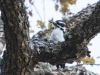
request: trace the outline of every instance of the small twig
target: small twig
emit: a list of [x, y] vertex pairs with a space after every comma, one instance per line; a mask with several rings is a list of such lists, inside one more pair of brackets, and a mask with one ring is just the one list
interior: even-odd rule
[[42, 19], [34, 3], [33, 1], [31, 4], [32, 5], [33, 5], [38, 15], [42, 22]]
[[43, 0], [43, 4], [44, 16], [44, 24], [45, 22], [45, 0]]
[[[99, 66], [100, 64], [78, 64], [81, 65], [95, 65]], [[77, 65], [76, 64], [76, 66], [77, 66]]]

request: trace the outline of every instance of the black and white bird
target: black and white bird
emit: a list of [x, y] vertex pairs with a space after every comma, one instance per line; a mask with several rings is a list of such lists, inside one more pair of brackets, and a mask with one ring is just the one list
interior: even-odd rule
[[[64, 37], [64, 33], [66, 28], [66, 23], [65, 22], [61, 20], [57, 20], [57, 21], [51, 23], [53, 23], [55, 27], [53, 31], [51, 33], [50, 40], [54, 41], [55, 42], [61, 42], [65, 41]], [[60, 63], [62, 64], [57, 64], [56, 66], [58, 70], [60, 66], [62, 68], [64, 69], [65, 67], [65, 63]]]
[[54, 30], [51, 32], [50, 39], [51, 40], [55, 42], [59, 42], [57, 41], [61, 42], [65, 41], [64, 36], [64, 34], [66, 26], [65, 22], [61, 20], [56, 20], [58, 21], [52, 22], [54, 25]]

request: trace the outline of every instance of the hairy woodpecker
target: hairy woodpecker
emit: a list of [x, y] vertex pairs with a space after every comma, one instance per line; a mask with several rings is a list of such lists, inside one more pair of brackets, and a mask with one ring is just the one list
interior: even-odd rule
[[54, 22], [53, 23], [55, 27], [53, 31], [51, 33], [50, 40], [54, 41], [55, 42], [59, 42], [57, 41], [61, 42], [65, 41], [64, 36], [65, 29], [66, 23], [65, 25], [64, 21], [60, 20], [58, 20]]
[[[57, 20], [57, 21], [51, 23], [53, 23], [55, 27], [53, 31], [51, 33], [50, 40], [54, 41], [55, 42], [59, 42], [57, 41], [61, 42], [65, 41], [64, 36], [64, 34], [66, 26], [65, 22], [61, 20]], [[64, 69], [65, 67], [65, 63], [60, 63], [62, 64], [57, 64], [56, 66], [58, 70], [60, 66], [62, 68]]]

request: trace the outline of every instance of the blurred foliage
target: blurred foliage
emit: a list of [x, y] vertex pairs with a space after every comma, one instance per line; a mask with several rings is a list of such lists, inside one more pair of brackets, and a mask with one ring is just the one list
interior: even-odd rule
[[34, 33], [34, 30], [29, 30], [30, 33]]
[[[48, 25], [48, 29], [49, 29], [53, 26], [52, 23], [49, 22]], [[53, 21], [53, 18], [52, 18], [48, 21]]]
[[59, 9], [59, 5], [55, 4], [55, 10], [57, 11]]
[[45, 25], [43, 21], [39, 20], [37, 20], [37, 24], [42, 28], [45, 28]]
[[52, 26], [52, 23], [48, 23], [48, 28], [49, 30]]
[[59, 8], [60, 5], [62, 7], [60, 9], [61, 13], [65, 15], [65, 13], [69, 11], [68, 6], [71, 4], [75, 4], [76, 2], [76, 0], [53, 0], [56, 2], [55, 5], [55, 10], [57, 11]]
[[68, 23], [69, 22], [69, 18], [65, 16], [63, 16], [62, 19], [65, 23]]
[[32, 18], [33, 14], [32, 11], [33, 10], [29, 11], [29, 14]]
[[[60, 11], [64, 16], [67, 11], [67, 15], [68, 13], [69, 12], [71, 11], [68, 9], [68, 5], [71, 4], [75, 4], [76, 2], [76, 0], [53, 0], [55, 3], [55, 10], [57, 11], [61, 10]], [[42, 28], [45, 28], [46, 27], [45, 23], [41, 20], [37, 20], [37, 24]], [[65, 17], [63, 17], [62, 20], [64, 20], [66, 24], [68, 23], [69, 19]], [[34, 2], [36, 1], [30, 0], [29, 1], [29, 3], [33, 6], [34, 6]], [[32, 17], [33, 15], [32, 10], [29, 10], [28, 14]], [[51, 23], [48, 23], [47, 27], [48, 25], [48, 29], [49, 29], [53, 26], [52, 25]], [[30, 31], [31, 33], [35, 31]], [[34, 8], [37, 10], [36, 7]], [[39, 12], [38, 15], [40, 15]], [[37, 11], [37, 12], [38, 12], [39, 11]]]
[[95, 62], [94, 58], [86, 56], [82, 59], [82, 61], [85, 65], [86, 63], [90, 64], [94, 64]]

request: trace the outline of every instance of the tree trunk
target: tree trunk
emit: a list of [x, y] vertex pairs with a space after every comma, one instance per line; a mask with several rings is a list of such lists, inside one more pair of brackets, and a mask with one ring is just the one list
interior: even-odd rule
[[3, 0], [3, 1], [1, 0], [1, 6], [0, 4], [2, 15], [2, 19], [4, 23], [4, 30], [6, 42], [6, 49], [7, 49], [4, 53], [2, 64], [2, 75], [32, 75], [34, 65], [33, 67], [34, 62], [31, 61], [32, 58], [30, 56], [28, 42], [29, 44], [29, 24], [27, 14], [25, 10], [24, 1], [25, 0]]

